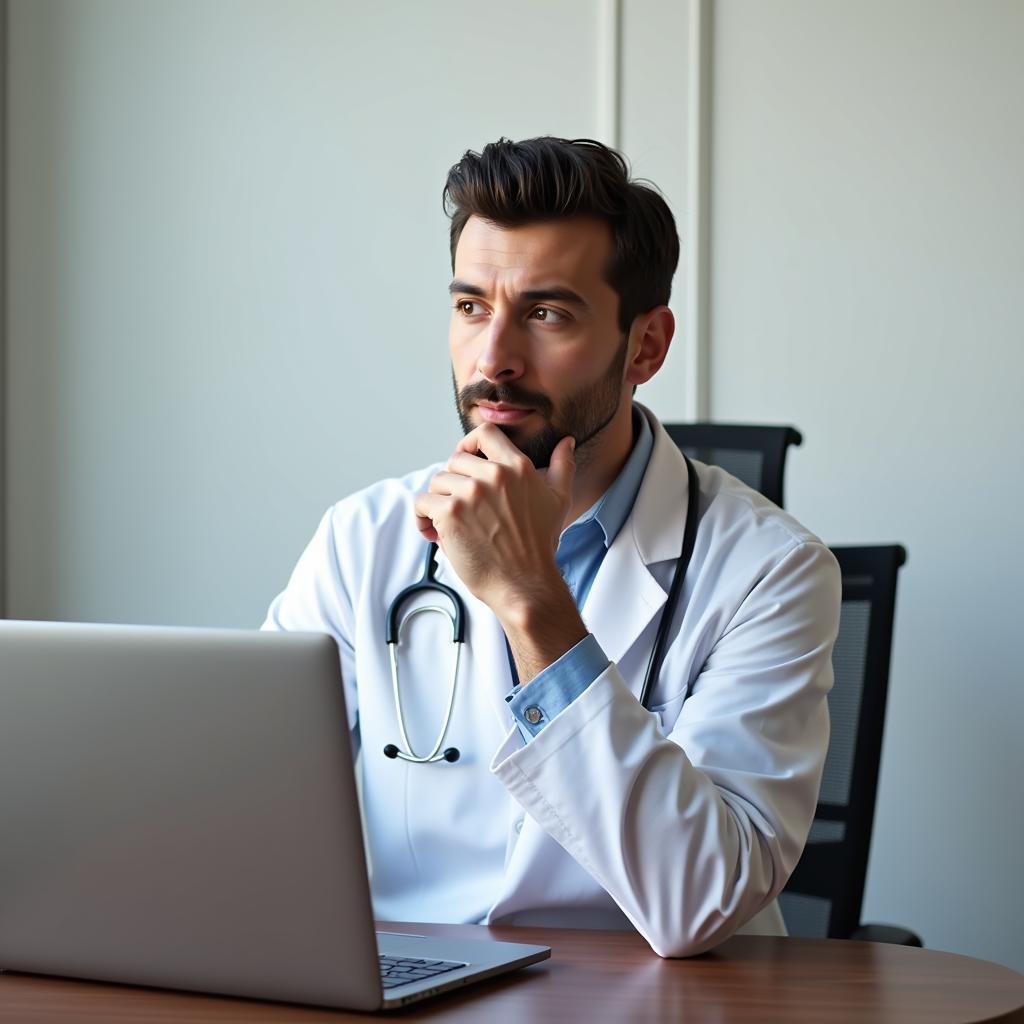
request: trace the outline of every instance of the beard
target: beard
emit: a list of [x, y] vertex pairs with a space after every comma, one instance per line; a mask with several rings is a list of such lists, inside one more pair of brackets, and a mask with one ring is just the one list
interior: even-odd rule
[[517, 424], [498, 424], [499, 428], [530, 460], [536, 469], [548, 468], [554, 448], [566, 436], [572, 436], [576, 442], [575, 456], [577, 464], [586, 461], [588, 453], [586, 446], [602, 431], [615, 416], [620, 404], [623, 372], [627, 356], [628, 338], [624, 337], [607, 371], [597, 380], [563, 399], [557, 409], [547, 396], [530, 391], [513, 382], [501, 383], [482, 381], [459, 388], [453, 373], [452, 380], [456, 409], [465, 435], [475, 428], [469, 416], [473, 405], [481, 401], [502, 402], [532, 409], [544, 419], [543, 425], [531, 434]]

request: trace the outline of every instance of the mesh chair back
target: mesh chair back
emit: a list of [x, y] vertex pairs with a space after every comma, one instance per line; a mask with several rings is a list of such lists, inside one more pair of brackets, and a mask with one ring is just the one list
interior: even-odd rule
[[803, 438], [795, 428], [787, 426], [740, 425], [712, 423], [666, 424], [665, 428], [677, 446], [693, 459], [720, 467], [760, 492], [780, 507], [783, 505], [783, 482], [786, 453], [789, 445], [799, 445]]
[[831, 722], [831, 734], [817, 810], [805, 851], [779, 901], [791, 936], [848, 938], [859, 925], [874, 812], [888, 684], [897, 574], [907, 557], [903, 546], [886, 546], [833, 548], [842, 572], [842, 605], [839, 631], [832, 658], [835, 682], [828, 699]]

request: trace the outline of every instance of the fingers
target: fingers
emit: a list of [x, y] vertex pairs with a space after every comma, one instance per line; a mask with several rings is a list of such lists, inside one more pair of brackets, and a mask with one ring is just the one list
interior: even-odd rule
[[474, 456], [484, 455], [488, 460], [510, 463], [517, 462], [525, 457], [504, 432], [493, 424], [485, 423], [473, 430], [460, 440], [456, 448], [456, 453], [464, 452]]
[[[447, 479], [438, 482], [438, 493], [452, 493], [471, 500], [477, 494], [472, 488], [447, 489], [456, 486], [450, 478], [459, 477], [467, 478], [492, 486], [500, 486], [505, 473], [511, 470], [517, 475], [533, 473], [533, 463], [499, 430], [491, 424], [485, 424], [464, 437], [446, 464], [446, 473], [437, 475]], [[541, 472], [548, 486], [565, 502], [570, 502], [576, 469], [575, 456], [575, 439], [568, 434], [555, 447], [548, 468]]]
[[[481, 523], [521, 523], [539, 513], [541, 519], [557, 510], [549, 504], [552, 495], [562, 507], [561, 516], [570, 505], [576, 468], [574, 453], [575, 441], [571, 436], [564, 437], [555, 447], [548, 468], [540, 473], [503, 432], [492, 424], [485, 424], [468, 433], [460, 442], [443, 470], [432, 476], [426, 493], [415, 496], [415, 509], [418, 530], [426, 540], [439, 542], [442, 533], [450, 542], [453, 528], [462, 535], [467, 515], [479, 528]], [[551, 493], [547, 499], [542, 496], [545, 488]], [[490, 511], [482, 517], [485, 508]]]
[[418, 519], [428, 519], [434, 521], [443, 514], [449, 503], [446, 497], [430, 493], [416, 494], [414, 501], [414, 510]]
[[475, 457], [467, 455], [463, 457], [471, 464], [468, 468], [469, 472], [439, 472], [429, 481], [428, 490], [430, 494], [456, 497], [471, 502], [477, 500], [480, 495], [480, 480], [485, 478], [486, 471], [477, 474], [477, 465], [484, 467], [490, 465]]
[[427, 493], [415, 495], [414, 504], [417, 529], [425, 539], [431, 542], [439, 542], [439, 535], [436, 524], [444, 514], [450, 503], [450, 499], [443, 496]]
[[447, 472], [437, 476], [458, 476], [492, 484], [497, 482], [502, 472], [502, 464], [463, 452], [456, 451], [449, 459], [446, 465]]
[[425, 540], [431, 543], [439, 543], [439, 536], [432, 520], [427, 517], [416, 515], [416, 522], [417, 528]]
[[569, 502], [572, 494], [572, 488], [576, 470], [575, 455], [575, 439], [570, 436], [566, 436], [558, 443], [553, 452], [546, 474], [546, 481], [549, 487], [565, 502]]

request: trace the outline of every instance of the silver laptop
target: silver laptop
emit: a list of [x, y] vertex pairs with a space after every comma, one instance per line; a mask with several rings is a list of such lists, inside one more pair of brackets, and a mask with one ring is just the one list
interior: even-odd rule
[[324, 635], [2, 621], [0, 625], [0, 969], [75, 977], [364, 1010], [390, 1008], [547, 958], [549, 947], [375, 933], [338, 655], [334, 641]]

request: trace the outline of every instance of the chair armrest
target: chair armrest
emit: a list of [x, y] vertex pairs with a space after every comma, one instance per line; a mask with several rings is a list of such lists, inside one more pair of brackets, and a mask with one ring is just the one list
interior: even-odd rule
[[919, 936], [907, 929], [897, 926], [878, 924], [861, 924], [850, 936], [852, 940], [878, 942], [916, 947], [922, 947], [923, 944]]

